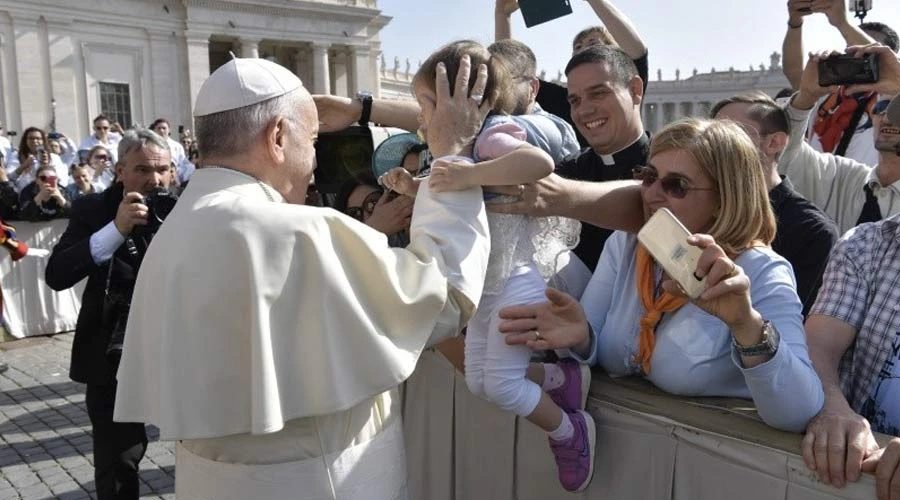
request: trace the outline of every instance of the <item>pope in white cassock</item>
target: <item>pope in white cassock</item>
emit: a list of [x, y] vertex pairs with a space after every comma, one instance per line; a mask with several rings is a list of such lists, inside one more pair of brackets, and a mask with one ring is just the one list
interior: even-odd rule
[[479, 300], [490, 248], [481, 190], [432, 194], [425, 182], [417, 196], [407, 249], [390, 249], [384, 235], [334, 210], [303, 205], [314, 164], [318, 117], [313, 101], [296, 76], [279, 65], [260, 59], [234, 59], [214, 72], [201, 87], [195, 106], [196, 130], [202, 164], [149, 248], [136, 283], [118, 378], [115, 420], [151, 423], [159, 427], [162, 440], [177, 440], [176, 493], [179, 499], [406, 499], [406, 470], [397, 386], [412, 373], [422, 349], [461, 330]]

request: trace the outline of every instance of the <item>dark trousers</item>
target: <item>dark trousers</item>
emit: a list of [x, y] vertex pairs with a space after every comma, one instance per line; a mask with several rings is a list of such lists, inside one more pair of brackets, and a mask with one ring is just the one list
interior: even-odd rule
[[116, 383], [110, 385], [100, 385], [88, 384], [86, 391], [86, 405], [92, 425], [96, 492], [98, 500], [137, 500], [139, 496], [139, 463], [145, 453], [148, 442], [143, 423], [119, 423], [113, 421], [116, 390]]

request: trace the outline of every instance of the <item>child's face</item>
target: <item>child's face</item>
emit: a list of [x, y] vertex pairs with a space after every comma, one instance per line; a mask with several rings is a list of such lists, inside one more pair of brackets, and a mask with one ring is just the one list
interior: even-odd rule
[[91, 173], [89, 169], [80, 167], [73, 170], [73, 178], [79, 186], [84, 187], [89, 185], [91, 181]]
[[418, 119], [419, 126], [418, 133], [421, 140], [428, 142], [427, 134], [428, 128], [435, 110], [436, 102], [436, 96], [434, 91], [427, 85], [420, 81], [414, 84], [414, 93], [421, 110]]

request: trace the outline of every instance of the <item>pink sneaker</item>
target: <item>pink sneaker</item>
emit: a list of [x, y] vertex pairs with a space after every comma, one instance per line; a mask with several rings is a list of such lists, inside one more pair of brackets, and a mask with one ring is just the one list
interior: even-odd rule
[[574, 428], [574, 434], [569, 440], [559, 442], [549, 439], [551, 449], [558, 467], [558, 478], [563, 488], [570, 492], [581, 492], [589, 485], [592, 477], [595, 445], [595, 424], [591, 416], [583, 410], [577, 410], [568, 414]]
[[591, 380], [590, 368], [587, 365], [570, 358], [563, 358], [557, 364], [565, 374], [565, 380], [562, 386], [547, 392], [548, 396], [561, 408], [567, 412], [585, 409]]

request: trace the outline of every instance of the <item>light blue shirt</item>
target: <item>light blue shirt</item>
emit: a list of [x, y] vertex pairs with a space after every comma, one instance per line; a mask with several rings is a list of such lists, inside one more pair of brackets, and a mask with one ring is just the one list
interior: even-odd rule
[[[760, 417], [770, 426], [796, 432], [803, 431], [809, 421], [823, 407], [824, 395], [821, 383], [811, 364], [806, 343], [801, 314], [802, 306], [797, 294], [792, 270], [788, 262], [768, 248], [755, 248], [743, 252], [736, 260], [750, 280], [752, 306], [778, 330], [781, 338], [776, 355], [768, 361], [752, 368], [744, 368], [739, 356], [732, 347], [732, 337], [725, 323], [690, 303], [671, 313], [665, 313], [656, 328], [655, 343], [648, 380], [666, 392], [684, 396], [712, 396], [750, 398], [755, 402]], [[639, 321], [645, 310], [641, 303], [636, 283], [635, 259], [636, 235], [616, 231], [607, 241], [596, 269], [580, 300], [593, 330], [591, 353], [585, 363], [599, 364], [613, 376], [640, 374], [640, 366], [634, 362], [639, 340]]]

